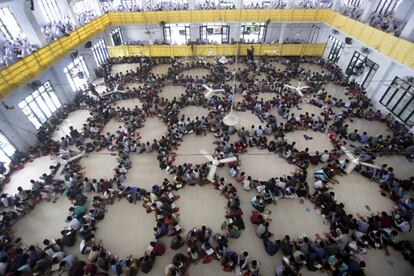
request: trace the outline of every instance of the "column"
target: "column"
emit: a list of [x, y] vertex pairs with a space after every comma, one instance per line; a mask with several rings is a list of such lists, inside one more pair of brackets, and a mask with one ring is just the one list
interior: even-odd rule
[[103, 13], [103, 12], [100, 5], [98, 0], [87, 0], [90, 1], [92, 5], [94, 7], [94, 11], [98, 14], [96, 15], [102, 15]]
[[243, 7], [243, 0], [235, 0], [235, 8], [238, 9], [242, 9]]
[[197, 9], [197, 6], [200, 2], [201, 4], [201, 1], [195, 0], [188, 0], [189, 4], [189, 10], [193, 10]]
[[39, 46], [43, 46], [47, 44], [45, 37], [41, 30], [41, 26], [35, 17], [32, 10], [29, 8], [31, 7], [30, 3], [26, 1], [24, 2], [19, 2], [10, 2], [9, 6], [12, 12], [22, 31], [27, 37], [31, 42]]
[[76, 16], [71, 8], [68, 3], [68, 1], [56, 1], [57, 6], [58, 6], [61, 13], [64, 17], [68, 17], [75, 25], [78, 25], [78, 21]]
[[147, 11], [147, 1], [145, 0], [141, 0], [142, 9], [143, 11]]
[[194, 42], [200, 39], [200, 28], [202, 25], [203, 24], [195, 23], [190, 23], [190, 41], [193, 42]]
[[286, 23], [282, 23], [281, 31], [280, 33], [279, 40], [279, 44], [282, 44], [283, 43], [286, 30]]
[[395, 19], [403, 23], [401, 34], [400, 37], [412, 41], [414, 37], [414, 18], [412, 15], [414, 11], [414, 1], [410, 0], [406, 0], [408, 1], [403, 1], [399, 6], [394, 15]]
[[372, 2], [366, 1], [361, 1], [361, 5], [360, 7], [364, 9], [363, 13], [361, 16], [360, 21], [365, 22], [367, 22], [372, 13], [376, 11], [375, 10], [380, 2], [382, 1], [380, 0], [373, 0]]
[[233, 41], [240, 41], [241, 31], [241, 23], [237, 22], [238, 23], [228, 23], [229, 27], [230, 27], [230, 31], [229, 38], [230, 44]]
[[408, 40], [413, 41], [414, 39], [414, 16], [410, 18], [403, 29], [403, 30], [401, 33], [400, 37], [405, 39]]

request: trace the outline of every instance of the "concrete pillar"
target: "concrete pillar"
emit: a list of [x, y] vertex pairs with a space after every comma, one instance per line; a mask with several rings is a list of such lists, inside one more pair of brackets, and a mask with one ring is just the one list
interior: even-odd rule
[[230, 28], [229, 39], [230, 44], [232, 40], [235, 41], [239, 41], [241, 37], [241, 23], [237, 22], [238, 23], [228, 23], [228, 25]]
[[371, 2], [367, 1], [361, 1], [361, 5], [360, 7], [364, 9], [363, 13], [360, 20], [363, 22], [367, 22], [369, 19], [370, 15], [374, 12], [381, 0], [372, 0]]
[[190, 41], [193, 42], [194, 42], [200, 39], [200, 28], [202, 25], [203, 24], [195, 23], [190, 23]]
[[147, 0], [141, 0], [142, 9], [143, 11], [147, 11]]
[[57, 6], [58, 6], [61, 13], [64, 17], [68, 17], [72, 22], [73, 23], [77, 25], [77, 22], [78, 24], [77, 18], [73, 11], [69, 5], [68, 1], [56, 1]]
[[200, 1], [194, 0], [188, 0], [189, 6], [189, 10], [193, 10], [197, 9], [197, 6]]
[[92, 5], [94, 7], [94, 11], [98, 14], [96, 15], [102, 15], [103, 13], [103, 12], [100, 5], [98, 0], [87, 0], [90, 1]]
[[279, 40], [279, 44], [282, 44], [284, 40], [286, 29], [286, 23], [282, 23], [281, 31], [280, 33]]
[[414, 1], [410, 0], [406, 0], [401, 3], [395, 12], [395, 16], [394, 14], [395, 19], [399, 21], [403, 24], [402, 29], [403, 27], [400, 37], [409, 40], [414, 40], [414, 18], [412, 15], [414, 12]]
[[408, 21], [405, 26], [400, 36], [400, 37], [410, 41], [414, 41], [414, 16], [412, 16]]
[[[31, 42], [39, 46], [43, 46], [47, 44], [45, 37], [41, 30], [41, 27], [34, 15], [32, 10], [29, 8], [31, 7], [30, 3], [25, 1], [24, 3], [20, 2], [10, 3], [10, 7], [14, 16], [20, 27], [22, 31], [27, 37]], [[23, 6], [20, 5], [23, 4]]]
[[235, 0], [235, 5], [236, 9], [242, 9], [243, 7], [243, 0]]

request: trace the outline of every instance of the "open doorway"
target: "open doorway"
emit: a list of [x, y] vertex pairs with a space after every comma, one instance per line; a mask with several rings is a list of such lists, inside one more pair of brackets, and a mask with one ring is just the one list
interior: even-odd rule
[[181, 23], [183, 24], [166, 24], [163, 29], [164, 33], [164, 38], [167, 43], [173, 45], [180, 45], [187, 44], [190, 40], [190, 24], [185, 24]]
[[88, 84], [88, 80], [90, 76], [90, 74], [83, 57], [81, 56], [80, 56], [75, 59], [69, 65], [64, 68], [64, 72], [72, 89], [74, 92], [78, 91], [82, 89], [86, 89]]

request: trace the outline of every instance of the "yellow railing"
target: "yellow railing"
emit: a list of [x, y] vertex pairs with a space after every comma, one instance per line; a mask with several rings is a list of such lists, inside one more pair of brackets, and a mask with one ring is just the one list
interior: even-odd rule
[[269, 10], [196, 10], [174, 11], [144, 12], [131, 12], [109, 13], [111, 24], [115, 25], [128, 24], [158, 24], [162, 21], [166, 23], [185, 23], [198, 22], [202, 23], [207, 22], [263, 22], [269, 20], [273, 22], [324, 22], [330, 19], [331, 15], [331, 10]]
[[[233, 44], [208, 45], [176, 46], [163, 45], [127, 46], [107, 46], [110, 57], [150, 56], [153, 57], [171, 57], [206, 56], [236, 56], [237, 46]], [[325, 44], [279, 44], [275, 45], [269, 44], [241, 44], [239, 52], [240, 55], [247, 55], [247, 49], [254, 48], [255, 55], [264, 56], [264, 55], [271, 56], [322, 56], [325, 48]]]
[[[123, 13], [108, 13], [78, 29], [66, 37], [61, 38], [10, 66], [0, 71], [0, 98], [5, 97], [19, 86], [38, 75], [55, 63], [57, 59], [63, 57], [82, 43], [96, 35], [110, 25], [133, 24], [159, 24], [162, 20], [166, 23], [211, 22], [261, 22], [269, 20], [273, 22], [319, 22], [326, 23], [376, 49], [380, 52], [401, 63], [414, 69], [414, 43], [401, 39], [339, 14], [330, 10], [192, 10], [188, 11], [133, 12]], [[112, 53], [118, 53], [131, 55], [133, 51], [141, 51], [137, 55], [161, 56], [221, 55], [234, 54], [234, 45], [201, 45], [197, 46], [159, 46], [138, 47], [133, 47], [126, 52], [112, 49]], [[273, 51], [281, 55], [322, 55], [323, 51], [321, 45], [254, 45], [256, 55], [263, 55], [265, 51]], [[247, 45], [241, 45], [240, 53], [245, 54]], [[265, 53], [271, 56], [270, 52]], [[269, 46], [271, 50], [265, 48]]]

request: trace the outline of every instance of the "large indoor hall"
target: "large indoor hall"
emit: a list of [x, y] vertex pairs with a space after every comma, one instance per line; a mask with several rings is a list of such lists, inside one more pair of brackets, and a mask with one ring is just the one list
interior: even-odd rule
[[414, 23], [414, 0], [196, 0], [3, 0], [0, 6], [0, 275], [131, 276], [135, 275], [172, 276], [285, 276], [302, 275], [363, 276], [414, 276], [414, 233], [412, 229], [414, 209]]

